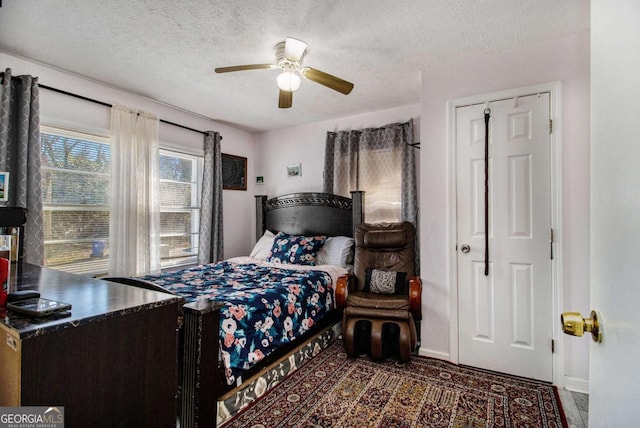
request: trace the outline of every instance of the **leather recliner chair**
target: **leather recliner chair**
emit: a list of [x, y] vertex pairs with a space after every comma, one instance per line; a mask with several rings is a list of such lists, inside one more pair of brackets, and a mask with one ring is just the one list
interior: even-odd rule
[[[344, 308], [343, 314], [342, 333], [346, 353], [350, 356], [358, 356], [355, 344], [357, 332], [369, 331], [369, 324], [365, 330], [357, 328], [366, 323], [370, 323], [370, 336], [367, 341], [370, 345], [370, 354], [373, 359], [383, 359], [383, 348], [398, 346], [399, 361], [409, 361], [416, 347], [417, 339], [415, 320], [421, 319], [421, 280], [415, 274], [415, 226], [411, 222], [362, 224], [357, 227], [355, 234], [354, 274], [340, 277], [337, 283], [336, 298], [338, 307]], [[382, 275], [397, 273], [407, 273], [403, 290], [396, 288], [394, 294], [390, 294], [388, 289], [381, 293], [379, 289], [372, 287], [372, 277], [379, 274], [383, 271]], [[397, 331], [398, 343], [382, 343], [389, 337], [396, 337], [384, 333], [390, 325]], [[369, 270], [369, 285], [367, 281], [367, 270]]]

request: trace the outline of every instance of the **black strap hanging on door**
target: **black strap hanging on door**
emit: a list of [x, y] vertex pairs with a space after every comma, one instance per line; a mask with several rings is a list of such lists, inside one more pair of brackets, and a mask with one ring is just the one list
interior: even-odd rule
[[487, 106], [484, 111], [485, 133], [485, 157], [484, 161], [485, 171], [485, 184], [484, 207], [484, 220], [485, 242], [485, 262], [484, 275], [489, 276], [489, 123], [491, 111]]

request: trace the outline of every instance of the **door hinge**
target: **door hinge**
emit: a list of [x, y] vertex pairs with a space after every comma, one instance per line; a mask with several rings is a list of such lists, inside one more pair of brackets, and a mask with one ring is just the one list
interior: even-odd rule
[[553, 251], [554, 235], [554, 231], [552, 227], [550, 230], [550, 259], [553, 260]]
[[550, 135], [553, 131], [553, 120], [551, 119], [549, 119], [549, 133]]
[[555, 353], [555, 342], [552, 338], [551, 343], [551, 352], [554, 353]]

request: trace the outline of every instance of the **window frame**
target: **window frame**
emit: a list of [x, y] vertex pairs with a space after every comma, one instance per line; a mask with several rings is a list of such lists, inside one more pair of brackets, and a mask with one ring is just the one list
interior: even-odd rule
[[[170, 205], [162, 206], [161, 195], [159, 195], [159, 204], [160, 216], [164, 212], [174, 212], [183, 213], [188, 212], [192, 214], [191, 231], [188, 236], [190, 236], [195, 248], [188, 257], [173, 256], [167, 257], [162, 257], [162, 247], [159, 248], [161, 270], [165, 270], [184, 267], [197, 264], [199, 252], [199, 238], [200, 216], [204, 162], [204, 155], [192, 153], [173, 147], [160, 147], [159, 152], [159, 156], [169, 156], [189, 160], [195, 164], [195, 168], [192, 171], [192, 179], [191, 206], [189, 207]], [[185, 182], [168, 179], [161, 179], [159, 173], [158, 180], [158, 186], [163, 182], [171, 182], [185, 184]], [[160, 246], [162, 246], [162, 238], [173, 236], [186, 236], [183, 234], [163, 234], [160, 229]], [[160, 228], [162, 228], [162, 223], [160, 220]]]

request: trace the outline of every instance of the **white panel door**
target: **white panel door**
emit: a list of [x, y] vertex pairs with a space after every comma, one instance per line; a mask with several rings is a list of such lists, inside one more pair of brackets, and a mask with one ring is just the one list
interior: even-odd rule
[[[551, 222], [551, 181], [549, 119], [549, 93], [491, 103], [489, 163], [489, 274], [485, 277], [484, 185], [484, 105], [456, 108], [457, 228], [458, 303], [459, 329], [459, 363], [545, 381], [552, 381], [552, 283], [550, 238]], [[463, 244], [471, 249], [463, 253]]]

